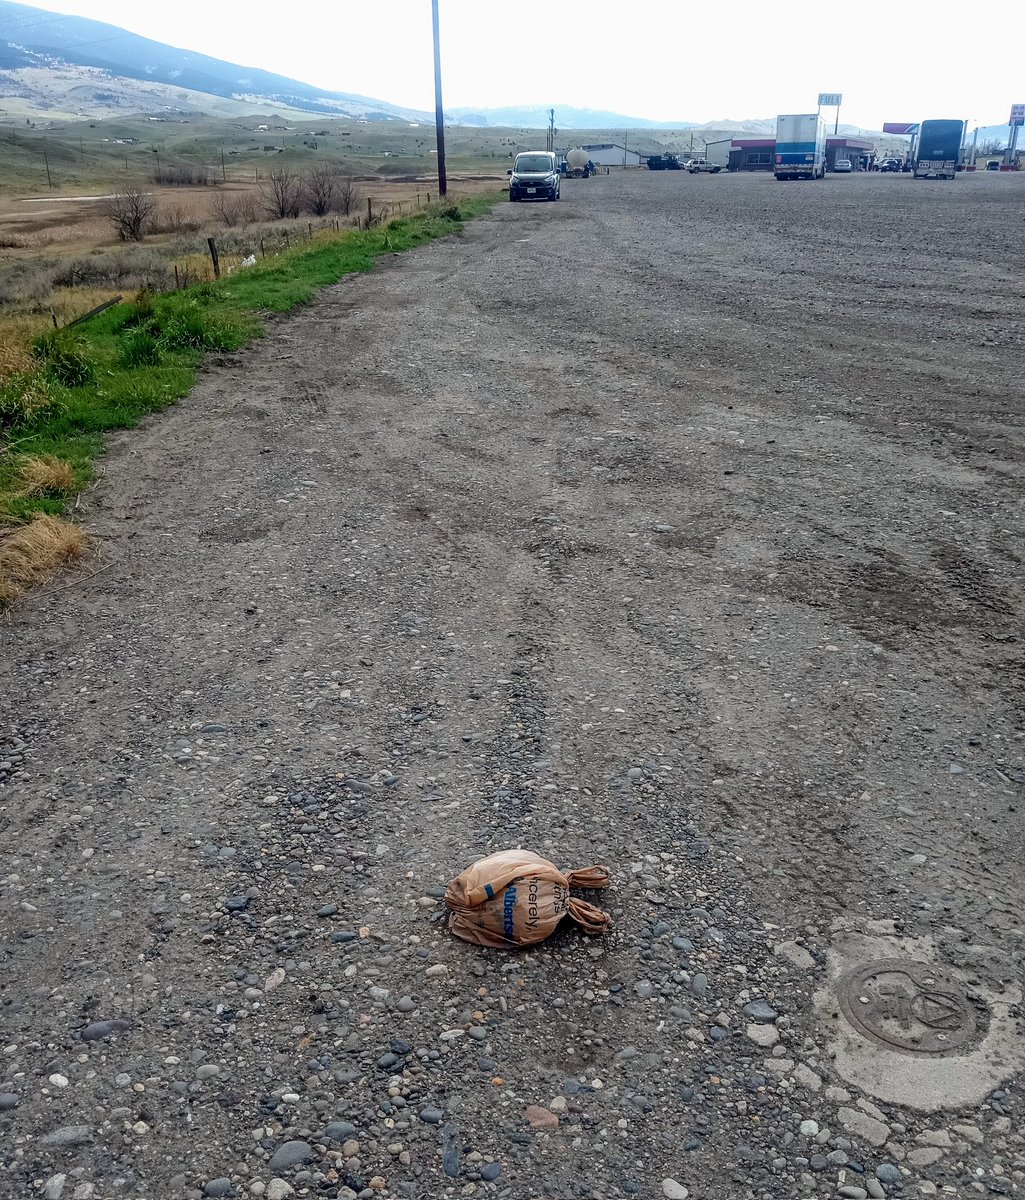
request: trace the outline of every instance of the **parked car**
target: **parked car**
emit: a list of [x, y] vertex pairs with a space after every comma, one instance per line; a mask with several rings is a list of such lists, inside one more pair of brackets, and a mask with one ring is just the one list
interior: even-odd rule
[[703, 172], [714, 173], [719, 173], [722, 169], [720, 164], [712, 163], [702, 157], [689, 159], [685, 165], [685, 169], [692, 173], [699, 173]]
[[835, 161], [833, 170], [837, 173], [849, 173], [853, 171], [853, 165], [851, 159], [836, 159]]
[[518, 154], [510, 171], [509, 198], [512, 202], [531, 199], [558, 201], [560, 197], [561, 175], [557, 156], [551, 152], [534, 151]]
[[877, 168], [882, 172], [898, 173], [902, 171], [903, 167], [901, 160], [894, 158], [885, 158], [880, 161]]
[[999, 161], [988, 161], [985, 169], [988, 171], [1000, 171], [1000, 165]]

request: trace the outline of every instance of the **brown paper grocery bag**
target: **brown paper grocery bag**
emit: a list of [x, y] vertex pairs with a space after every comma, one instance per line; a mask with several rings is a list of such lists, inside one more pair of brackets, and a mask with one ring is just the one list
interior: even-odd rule
[[611, 924], [611, 917], [596, 906], [570, 895], [570, 888], [597, 889], [609, 886], [610, 873], [605, 866], [594, 866], [564, 874], [553, 863], [529, 850], [513, 849], [496, 853], [471, 865], [448, 885], [444, 901], [450, 910], [449, 929], [465, 941], [493, 947], [510, 948], [538, 943], [551, 935], [562, 918], [568, 915], [591, 934], [603, 933]]

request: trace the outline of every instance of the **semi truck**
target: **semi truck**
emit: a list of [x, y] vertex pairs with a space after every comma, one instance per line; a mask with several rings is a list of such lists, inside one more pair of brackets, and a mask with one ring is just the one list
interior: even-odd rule
[[819, 179], [824, 177], [826, 135], [825, 126], [817, 114], [786, 114], [777, 116], [775, 153], [774, 158], [774, 173], [777, 180], [804, 179]]
[[966, 125], [964, 121], [948, 119], [934, 119], [921, 122], [914, 162], [914, 178], [953, 179], [960, 165]]

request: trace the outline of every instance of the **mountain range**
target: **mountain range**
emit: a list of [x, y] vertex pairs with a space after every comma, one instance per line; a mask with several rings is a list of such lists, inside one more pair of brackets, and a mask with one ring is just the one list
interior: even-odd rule
[[[313, 113], [381, 122], [431, 122], [434, 115], [358, 94], [327, 90], [258, 68], [245, 67], [152, 40], [103, 22], [51, 12], [9, 0], [0, 0], [0, 115], [61, 118], [172, 111], [217, 116], [239, 116], [261, 110]], [[773, 135], [776, 118], [739, 121], [719, 120], [700, 124], [685, 120], [659, 121], [603, 110], [556, 104], [555, 120], [558, 130], [686, 130]], [[533, 105], [492, 108], [453, 107], [446, 114], [449, 123], [470, 126], [542, 129], [548, 125], [548, 106]], [[845, 124], [840, 131], [855, 135], [866, 131]]]

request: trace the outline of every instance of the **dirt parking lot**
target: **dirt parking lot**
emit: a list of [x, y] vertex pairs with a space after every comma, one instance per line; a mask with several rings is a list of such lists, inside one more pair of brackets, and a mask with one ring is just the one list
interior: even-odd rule
[[[0, 934], [0, 1197], [206, 1197], [677, 1197], [707, 1200], [1017, 1195], [1025, 1181], [1020, 1023], [1025, 776], [1021, 309], [1025, 179], [986, 175], [946, 183], [868, 175], [780, 185], [767, 177], [636, 173], [565, 182], [560, 204], [505, 205], [463, 233], [342, 283], [245, 352], [214, 364], [189, 399], [115, 442], [82, 509], [100, 559], [22, 604], [0, 628]], [[571, 867], [608, 863], [613, 935], [589, 940], [568, 929], [528, 954], [479, 949], [445, 932], [443, 885], [474, 858], [519, 843]]]

